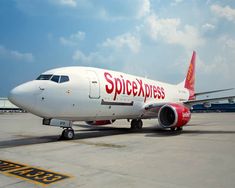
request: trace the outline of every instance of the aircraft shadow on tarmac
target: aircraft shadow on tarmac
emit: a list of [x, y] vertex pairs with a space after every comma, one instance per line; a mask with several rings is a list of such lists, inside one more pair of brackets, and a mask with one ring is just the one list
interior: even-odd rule
[[[193, 135], [206, 134], [235, 134], [235, 131], [215, 130], [187, 130], [187, 128], [185, 128], [182, 132], [180, 131], [176, 131], [164, 130], [154, 127], [145, 127], [138, 131], [134, 131], [128, 128], [106, 127], [93, 127], [95, 128], [85, 125], [74, 125], [85, 128], [80, 130], [75, 130], [75, 136], [74, 140], [79, 140], [92, 138], [96, 138], [110, 136], [125, 134], [145, 134], [146, 137], [159, 137], [176, 136], [181, 134], [185, 134], [185, 135], [189, 134]], [[64, 140], [60, 138], [60, 135], [51, 135], [49, 136], [43, 136], [37, 137], [25, 136], [25, 138], [14, 139], [12, 140], [0, 141], [0, 149], [7, 148], [17, 147], [22, 146], [38, 144], [49, 143], [55, 142], [64, 141]]]

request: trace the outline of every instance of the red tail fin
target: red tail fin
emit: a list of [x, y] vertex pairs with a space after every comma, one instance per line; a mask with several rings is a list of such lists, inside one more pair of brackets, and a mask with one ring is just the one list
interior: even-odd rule
[[185, 84], [184, 87], [189, 90], [190, 96], [189, 95], [189, 100], [191, 100], [195, 99], [195, 69], [196, 57], [196, 53], [194, 50], [193, 52], [190, 64], [188, 70], [187, 75], [185, 80]]

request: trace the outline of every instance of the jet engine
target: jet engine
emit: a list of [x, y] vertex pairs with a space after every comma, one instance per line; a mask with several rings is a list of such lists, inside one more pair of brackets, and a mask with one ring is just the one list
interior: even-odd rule
[[97, 126], [102, 125], [106, 125], [111, 124], [117, 120], [97, 120], [95, 121], [87, 121], [85, 122], [89, 125], [96, 125]]
[[158, 120], [161, 127], [165, 128], [181, 127], [188, 123], [191, 118], [191, 114], [189, 108], [181, 104], [173, 103], [169, 103], [171, 104], [167, 104], [161, 107], [158, 114]]

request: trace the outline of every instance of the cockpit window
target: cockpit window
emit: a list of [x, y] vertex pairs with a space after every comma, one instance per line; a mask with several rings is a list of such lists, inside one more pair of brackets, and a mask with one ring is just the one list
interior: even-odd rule
[[60, 81], [60, 83], [68, 82], [69, 81], [69, 77], [67, 76], [61, 76]]
[[39, 76], [36, 80], [50, 80], [50, 79], [52, 76], [52, 74], [43, 74]]
[[62, 83], [67, 82], [69, 81], [69, 77], [65, 75], [57, 75], [47, 74], [43, 74], [39, 76], [36, 80], [50, 80], [57, 83]]
[[59, 82], [60, 76], [56, 75], [53, 75], [52, 79], [51, 77], [51, 81], [53, 81], [57, 83]]

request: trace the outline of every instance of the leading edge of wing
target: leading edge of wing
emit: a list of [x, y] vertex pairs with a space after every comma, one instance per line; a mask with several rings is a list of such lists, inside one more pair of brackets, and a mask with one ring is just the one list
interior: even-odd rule
[[223, 97], [213, 98], [205, 99], [191, 100], [184, 102], [182, 102], [186, 105], [190, 105], [191, 106], [197, 104], [209, 102], [214, 102], [218, 101], [231, 99], [235, 99], [235, 96], [226, 96], [228, 97]]
[[227, 89], [214, 90], [210, 91], [195, 93], [194, 95], [196, 96], [208, 94], [220, 92], [227, 91], [234, 90], [235, 88], [229, 88]]

